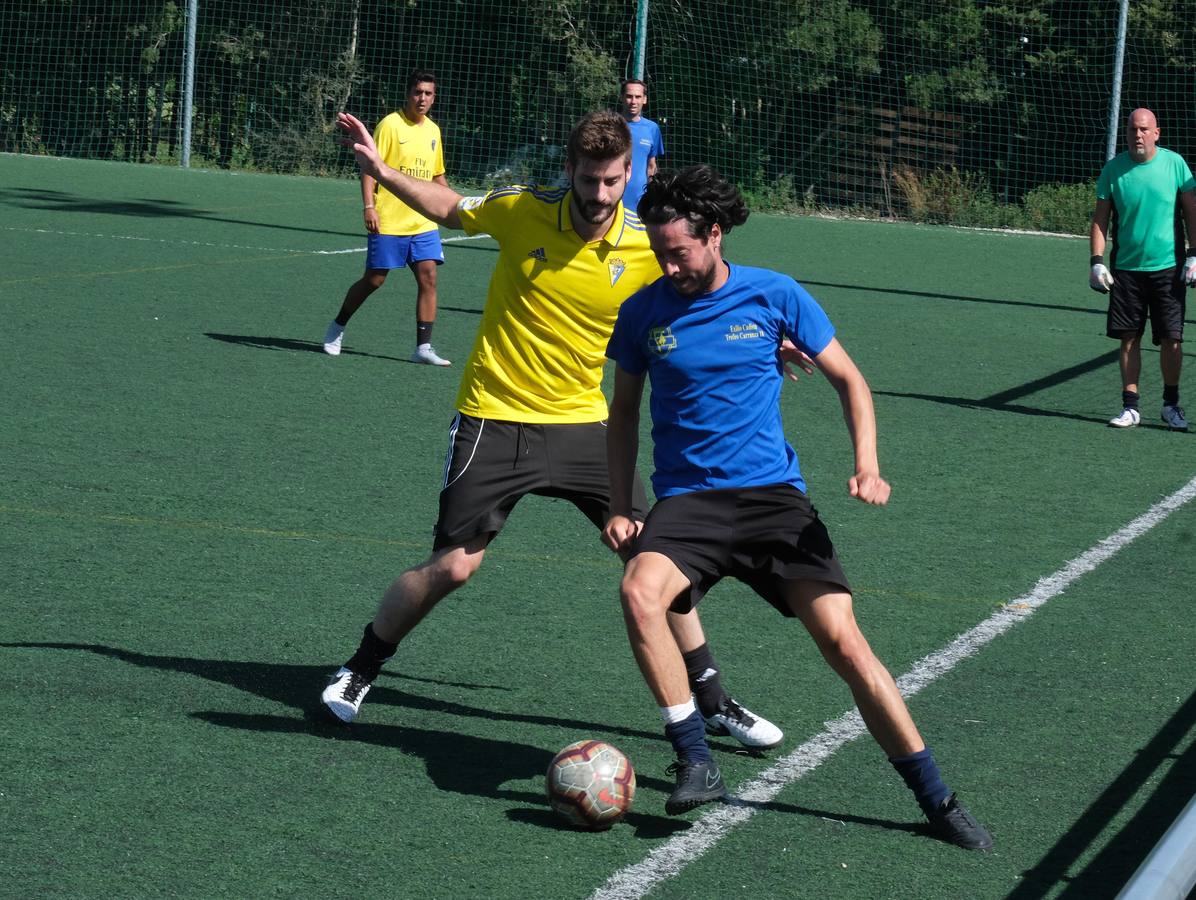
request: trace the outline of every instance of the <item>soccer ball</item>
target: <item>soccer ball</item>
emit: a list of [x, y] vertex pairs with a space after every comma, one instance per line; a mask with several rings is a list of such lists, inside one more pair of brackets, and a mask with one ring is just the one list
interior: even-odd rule
[[550, 762], [546, 775], [546, 789], [549, 802], [553, 809], [575, 826], [590, 830], [604, 830], [621, 820], [631, 807], [636, 787], [635, 774], [630, 762], [624, 754], [611, 744], [597, 740], [581, 740], [562, 749]]

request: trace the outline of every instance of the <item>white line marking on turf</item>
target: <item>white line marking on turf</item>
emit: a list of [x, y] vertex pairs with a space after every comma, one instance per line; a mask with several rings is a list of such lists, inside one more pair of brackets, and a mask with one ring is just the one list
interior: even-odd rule
[[[224, 249], [237, 249], [310, 255], [335, 255], [365, 253], [366, 247], [331, 250], [320, 250], [268, 247], [209, 242], [127, 235], [91, 233], [34, 228], [21, 228], [5, 225], [2, 230], [58, 236], [77, 236], [119, 240], [150, 242], [173, 245], [210, 247]], [[487, 234], [442, 237], [442, 244], [487, 238]]]
[[[643, 861], [615, 872], [604, 885], [592, 894], [589, 900], [626, 900], [643, 897], [657, 885], [681, 872], [687, 864], [700, 858], [735, 827], [747, 821], [761, 804], [769, 803], [787, 786], [810, 772], [844, 745], [865, 733], [866, 727], [855, 708], [826, 725], [826, 729], [738, 788], [736, 799], [705, 814], [688, 829], [651, 851]], [[1196, 497], [1196, 476], [1183, 487], [1148, 509], [1145, 513], [1048, 576], [1039, 580], [1030, 592], [1005, 604], [992, 616], [918, 662], [896, 682], [904, 696], [912, 696], [1026, 618], [1051, 599]]]

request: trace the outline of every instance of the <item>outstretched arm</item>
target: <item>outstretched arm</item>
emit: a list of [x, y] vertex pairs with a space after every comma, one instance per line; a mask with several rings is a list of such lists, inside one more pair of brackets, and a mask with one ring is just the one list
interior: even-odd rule
[[610, 517], [603, 530], [602, 540], [612, 550], [619, 552], [626, 550], [639, 530], [633, 518], [633, 489], [638, 448], [638, 435], [640, 408], [645, 375], [632, 375], [616, 365], [614, 389], [607, 425], [607, 454], [610, 488]]
[[463, 198], [444, 183], [415, 179], [388, 166], [380, 157], [370, 132], [360, 120], [347, 113], [338, 113], [337, 126], [343, 133], [339, 143], [353, 150], [361, 173], [374, 179], [388, 189], [404, 203], [430, 219], [450, 228], [462, 228], [457, 211], [457, 204]]
[[830, 344], [815, 357], [815, 363], [838, 393], [846, 422], [853, 444], [855, 460], [855, 474], [847, 481], [850, 495], [868, 504], [883, 505], [889, 499], [891, 487], [879, 474], [876, 424], [871, 392], [863, 376], [837, 339], [832, 338]]

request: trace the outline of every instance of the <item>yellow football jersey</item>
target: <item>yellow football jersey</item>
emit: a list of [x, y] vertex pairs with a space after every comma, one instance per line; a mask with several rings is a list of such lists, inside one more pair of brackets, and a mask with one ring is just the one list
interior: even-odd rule
[[601, 383], [606, 347], [622, 301], [662, 274], [639, 219], [620, 205], [604, 238], [585, 244], [571, 226], [569, 190], [514, 186], [494, 190], [483, 197], [462, 198], [457, 209], [464, 229], [468, 234], [488, 233], [498, 241], [501, 250], [489, 286], [482, 321], [465, 368], [457, 399], [457, 410], [472, 416], [529, 423], [578, 423], [602, 421], [608, 416]]
[[[414, 125], [401, 110], [385, 116], [375, 129], [374, 140], [380, 155], [387, 165], [417, 179], [429, 181], [445, 172], [441, 134], [437, 125], [429, 117]], [[378, 183], [375, 195], [375, 204], [379, 218], [379, 233], [398, 236], [418, 234], [437, 229], [436, 224], [406, 205], [382, 185]]]

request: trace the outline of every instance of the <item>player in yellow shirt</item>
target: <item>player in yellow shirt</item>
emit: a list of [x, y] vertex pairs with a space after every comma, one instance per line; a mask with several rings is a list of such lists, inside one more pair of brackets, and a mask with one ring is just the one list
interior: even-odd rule
[[[600, 389], [606, 346], [622, 301], [661, 274], [639, 219], [621, 205], [631, 160], [630, 132], [618, 114], [603, 111], [583, 117], [569, 137], [565, 170], [571, 187], [555, 189], [514, 186], [493, 190], [483, 197], [464, 198], [448, 188], [407, 177], [384, 164], [360, 120], [342, 113], [339, 122], [363, 169], [408, 204], [444, 226], [493, 235], [500, 249], [479, 331], [462, 375], [431, 556], [398, 577], [386, 592], [354, 655], [331, 678], [321, 697], [325, 707], [342, 722], [353, 721], [370, 686], [402, 640], [441, 599], [470, 580], [516, 503], [528, 493], [568, 499], [601, 530], [611, 507], [605, 445], [606, 401]], [[669, 617], [700, 707], [712, 734], [730, 734], [750, 748], [774, 747], [784, 737], [778, 727], [746, 710], [723, 691], [717, 667], [695, 614]], [[646, 509], [646, 493], [636, 479], [636, 509], [641, 521]]]
[[[340, 355], [344, 331], [351, 317], [372, 293], [383, 285], [391, 269], [410, 266], [417, 284], [416, 318], [417, 326], [416, 348], [410, 361], [446, 367], [451, 362], [438, 356], [430, 342], [437, 309], [437, 268], [445, 259], [436, 223], [407, 205], [368, 174], [362, 174], [361, 183], [368, 246], [364, 275], [349, 288], [336, 318], [328, 325], [323, 344], [326, 354]], [[404, 108], [381, 119], [374, 133], [375, 147], [388, 166], [417, 179], [434, 182], [447, 188], [440, 129], [427, 115], [436, 98], [436, 79], [431, 73], [418, 71], [409, 76]]]

